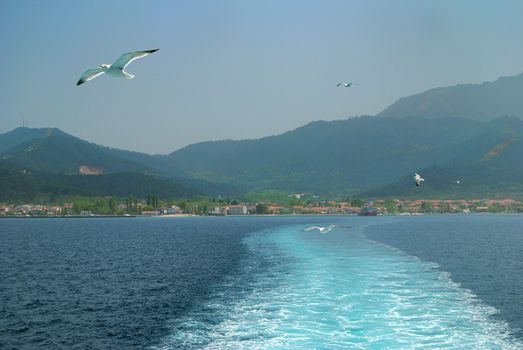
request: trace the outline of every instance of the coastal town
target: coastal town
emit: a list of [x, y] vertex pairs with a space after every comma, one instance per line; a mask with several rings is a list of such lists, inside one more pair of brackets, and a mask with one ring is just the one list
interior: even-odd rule
[[31, 203], [21, 204], [0, 204], [0, 217], [60, 217], [131, 216], [160, 217], [196, 215], [203, 216], [271, 215], [361, 215], [365, 216], [386, 215], [410, 215], [460, 213], [464, 214], [475, 213], [523, 213], [523, 202], [508, 198], [502, 199], [470, 199], [452, 200], [394, 199], [367, 201], [358, 199], [350, 201], [291, 201], [287, 203], [277, 203], [265, 202], [255, 203], [236, 201], [209, 201], [205, 200], [193, 201], [184, 200], [176, 203], [164, 203], [156, 201], [131, 201], [119, 202], [112, 198], [98, 199], [95, 206], [82, 205], [74, 202], [55, 205], [35, 204]]

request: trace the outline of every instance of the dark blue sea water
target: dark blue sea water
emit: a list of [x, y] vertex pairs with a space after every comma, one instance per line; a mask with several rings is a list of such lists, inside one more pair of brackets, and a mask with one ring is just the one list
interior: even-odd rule
[[449, 272], [453, 281], [470, 290], [482, 300], [500, 311], [495, 317], [509, 322], [515, 335], [523, 340], [523, 215], [490, 215], [486, 214], [473, 216], [422, 216], [398, 221], [392, 224], [369, 226], [366, 231], [368, 237], [395, 247], [420, 259], [437, 263], [440, 270]]
[[[312, 349], [451, 348], [522, 349], [521, 333], [523, 308], [520, 296], [523, 287], [521, 257], [523, 246], [523, 216], [354, 217], [250, 217], [151, 219], [0, 219], [0, 349], [60, 348], [97, 349]], [[339, 225], [327, 235], [303, 230], [311, 224]]]

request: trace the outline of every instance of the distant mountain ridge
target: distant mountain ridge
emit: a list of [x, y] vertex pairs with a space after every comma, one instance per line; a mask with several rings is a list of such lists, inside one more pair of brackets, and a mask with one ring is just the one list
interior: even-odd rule
[[447, 87], [434, 88], [418, 94], [401, 98], [377, 115], [383, 117], [401, 118], [410, 117], [436, 118], [459, 117], [471, 119], [478, 121], [488, 121], [503, 116], [512, 116], [523, 118], [523, 73], [515, 76], [502, 77], [492, 82], [486, 82], [479, 84], [463, 84]]
[[130, 172], [114, 173], [106, 175], [94, 176], [70, 175], [40, 171], [30, 171], [8, 162], [0, 161], [0, 201], [11, 201], [15, 202], [30, 201], [37, 199], [52, 199], [61, 196], [113, 196], [122, 198], [130, 195], [140, 198], [144, 198], [149, 194], [161, 194], [162, 198], [191, 197], [202, 194], [199, 191], [184, 183], [177, 183], [166, 178], [162, 178]]
[[32, 128], [20, 127], [0, 135], [0, 154], [8, 150], [21, 144], [41, 137], [47, 134], [54, 133], [64, 133], [60, 130], [55, 128]]
[[[500, 118], [490, 122], [479, 122], [462, 118], [427, 119], [419, 118], [408, 118], [400, 119], [373, 117], [366, 117], [330, 122], [314, 122], [290, 132], [257, 140], [207, 142], [188, 146], [169, 155], [173, 163], [188, 176], [205, 179], [219, 179], [226, 182], [237, 183], [254, 190], [275, 189], [291, 191], [338, 192], [359, 192], [394, 182], [417, 170], [456, 162], [464, 164], [482, 159], [489, 150], [512, 139], [518, 140], [523, 137], [523, 121], [516, 118]], [[511, 149], [515, 145], [509, 144], [506, 148]]]
[[482, 196], [491, 198], [502, 197], [523, 198], [523, 164], [521, 160], [523, 155], [523, 123], [519, 119], [506, 117], [489, 123], [492, 129], [481, 136], [485, 144], [490, 144], [491, 148], [478, 148], [478, 140], [472, 140], [463, 146], [468, 148], [473, 156], [466, 158], [458, 157], [446, 163], [435, 165], [419, 170], [426, 180], [422, 185], [421, 189], [413, 186], [412, 174], [407, 175], [397, 181], [362, 193], [363, 196], [376, 197], [447, 198], [469, 198]]
[[[68, 134], [58, 129], [50, 128], [38, 129], [18, 128], [0, 136], [0, 155], [1, 159], [9, 161], [37, 170], [59, 173], [74, 174], [79, 173], [79, 169], [84, 166], [100, 169], [104, 173], [110, 173], [127, 171], [145, 174], [158, 174], [161, 172], [156, 167], [145, 164], [143, 158], [151, 159], [149, 163], [154, 164], [154, 156], [132, 152], [117, 150], [88, 142]], [[18, 138], [18, 143], [13, 141]]]
[[[18, 128], [0, 135], [0, 179], [3, 183], [0, 201], [15, 188], [27, 198], [30, 193], [67, 194], [101, 195], [105, 189], [107, 195], [122, 195], [127, 190], [129, 195], [140, 196], [147, 190], [161, 192], [165, 196], [177, 195], [192, 196], [204, 193], [214, 195], [239, 192], [234, 186], [212, 183], [207, 181], [184, 178], [174, 171], [166, 156], [155, 156], [142, 153], [115, 149], [94, 144], [75, 137], [55, 128], [32, 129], [28, 128]], [[60, 181], [64, 182], [61, 189], [59, 185]]]
[[[314, 122], [280, 135], [253, 140], [203, 142], [185, 147], [166, 156], [156, 156], [107, 148], [86, 142], [61, 132], [37, 133], [39, 138], [21, 143], [0, 154], [3, 160], [34, 171], [61, 174], [78, 174], [78, 165], [104, 168], [103, 174], [132, 173], [159, 178], [169, 178], [173, 181], [212, 195], [273, 190], [292, 192], [314, 192], [323, 194], [356, 193], [376, 194], [374, 188], [385, 194], [410, 195], [410, 186], [401, 191], [391, 190], [404, 179], [410, 185], [412, 172], [435, 168], [448, 168], [444, 181], [449, 181], [458, 168], [477, 169], [478, 173], [490, 174], [488, 182], [475, 181], [485, 190], [492, 191], [497, 171], [508, 171], [511, 163], [520, 162], [518, 150], [523, 138], [523, 121], [517, 118], [504, 117], [488, 122], [479, 122], [463, 118], [445, 118], [439, 119], [362, 117], [329, 122]], [[480, 170], [497, 164], [493, 172]], [[0, 137], [1, 145], [5, 134]]]
[[[313, 192], [326, 195], [347, 194], [405, 196], [451, 193], [465, 195], [479, 195], [487, 193], [523, 193], [522, 169], [512, 164], [520, 164], [523, 153], [523, 120], [516, 117], [499, 117], [506, 114], [523, 115], [523, 74], [514, 77], [502, 78], [490, 83], [461, 85], [434, 89], [400, 100], [375, 117], [370, 116], [331, 121], [316, 121], [282, 134], [251, 140], [201, 142], [187, 146], [168, 155], [153, 155], [110, 148], [87, 142], [56, 129], [38, 129], [18, 128], [0, 136], [0, 160], [41, 173], [72, 175], [81, 173], [108, 176], [112, 174], [131, 173], [181, 184], [209, 195], [254, 192], [273, 190], [288, 192]], [[427, 179], [423, 192], [411, 189], [413, 171], [422, 172]], [[456, 177], [469, 178], [459, 187], [448, 187]], [[506, 175], [513, 168], [516, 173], [511, 177]]]

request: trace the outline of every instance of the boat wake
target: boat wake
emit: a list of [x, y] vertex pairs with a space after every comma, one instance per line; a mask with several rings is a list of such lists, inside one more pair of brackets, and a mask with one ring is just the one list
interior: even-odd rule
[[251, 252], [240, 270], [215, 287], [212, 295], [180, 319], [174, 320], [171, 325], [172, 334], [153, 349], [196, 348], [219, 349], [307, 349], [311, 348], [352, 349], [384, 348], [507, 349], [523, 348], [523, 344], [511, 336], [507, 324], [493, 319], [496, 310], [483, 304], [471, 292], [461, 288], [434, 264], [425, 262], [384, 245], [366, 239], [355, 232], [362, 227], [334, 231], [329, 235], [303, 235], [301, 225], [254, 233], [244, 240]]

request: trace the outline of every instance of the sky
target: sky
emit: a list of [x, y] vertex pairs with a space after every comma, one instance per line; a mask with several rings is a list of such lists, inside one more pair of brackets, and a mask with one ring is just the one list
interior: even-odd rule
[[[107, 146], [149, 153], [166, 154], [192, 143], [211, 140], [256, 138], [283, 133], [316, 120], [344, 119], [358, 115], [375, 115], [400, 98], [435, 87], [489, 81], [523, 72], [523, 1], [459, 1], [378, 0], [360, 1], [281, 1], [277, 0], [253, 1], [136, 1], [2, 0], [0, 4], [0, 134], [18, 127], [26, 120], [29, 127], [55, 127], [88, 141]], [[130, 64], [127, 69], [136, 78], [127, 80], [102, 76], [80, 86], [74, 85], [86, 69], [115, 61], [123, 52], [159, 48], [158, 52]], [[335, 87], [341, 81], [354, 81], [361, 85], [350, 88]]]

